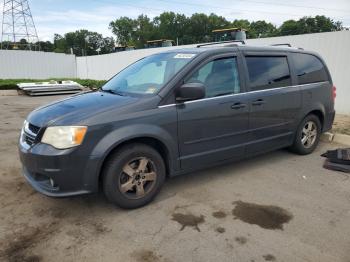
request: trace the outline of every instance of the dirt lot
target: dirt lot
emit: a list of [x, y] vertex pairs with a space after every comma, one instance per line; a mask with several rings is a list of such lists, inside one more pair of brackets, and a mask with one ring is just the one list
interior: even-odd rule
[[0, 150], [1, 154], [0, 171], [0, 261], [182, 261], [328, 261], [350, 261], [350, 180], [347, 175], [322, 169], [323, 160], [319, 155], [327, 149], [338, 145], [322, 144], [314, 154], [302, 157], [283, 150], [264, 155], [250, 160], [171, 179], [167, 181], [163, 190], [155, 202], [141, 209], [129, 211], [121, 210], [106, 202], [102, 194], [91, 195], [61, 199], [49, 198], [37, 193], [25, 182], [20, 173], [20, 165], [17, 154], [17, 139], [21, 125], [28, 112], [37, 106], [60, 97], [35, 98], [14, 96], [10, 97], [0, 96], [1, 124]]
[[339, 114], [337, 115], [336, 115], [334, 123], [332, 130], [332, 132], [336, 133], [340, 133], [350, 135], [350, 117], [349, 115], [345, 115]]

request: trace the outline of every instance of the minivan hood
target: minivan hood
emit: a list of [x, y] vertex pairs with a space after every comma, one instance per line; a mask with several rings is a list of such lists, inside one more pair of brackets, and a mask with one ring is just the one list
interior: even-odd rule
[[121, 108], [139, 100], [138, 98], [126, 96], [121, 96], [116, 94], [112, 94], [100, 91], [92, 92], [81, 94], [57, 101], [38, 108], [31, 112], [27, 118], [27, 121], [34, 125], [41, 127], [52, 124], [59, 120], [64, 120], [64, 119], [74, 115], [74, 117], [76, 124], [83, 119], [96, 114], [112, 108]]

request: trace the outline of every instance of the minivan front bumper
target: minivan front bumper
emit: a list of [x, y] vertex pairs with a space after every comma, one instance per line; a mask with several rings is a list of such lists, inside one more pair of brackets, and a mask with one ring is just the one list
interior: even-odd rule
[[23, 169], [22, 174], [33, 188], [37, 191], [45, 195], [55, 197], [64, 197], [90, 193], [98, 191], [98, 178], [96, 178], [97, 163], [98, 163], [97, 159], [83, 156], [80, 155], [75, 148], [63, 150], [59, 150], [49, 145], [39, 143], [29, 147], [25, 146], [20, 140], [19, 147], [19, 154]]

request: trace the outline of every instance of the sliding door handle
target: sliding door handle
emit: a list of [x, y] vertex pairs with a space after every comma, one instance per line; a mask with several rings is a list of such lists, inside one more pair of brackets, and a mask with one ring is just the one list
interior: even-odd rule
[[238, 109], [245, 108], [247, 105], [243, 103], [237, 102], [239, 103], [233, 103], [235, 104], [231, 105], [231, 109]]
[[254, 106], [262, 105], [266, 103], [263, 99], [259, 99], [253, 102], [252, 103], [253, 107]]

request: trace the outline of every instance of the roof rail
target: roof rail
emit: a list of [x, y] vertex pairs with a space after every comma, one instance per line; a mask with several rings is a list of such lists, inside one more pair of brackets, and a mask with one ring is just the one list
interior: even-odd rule
[[292, 47], [291, 44], [287, 43], [283, 43], [281, 44], [273, 44], [270, 46], [285, 46]]
[[[231, 43], [235, 43], [239, 42], [240, 43], [245, 44], [245, 41], [243, 40], [230, 40], [228, 41], [214, 42], [202, 44], [197, 45], [197, 49], [198, 48], [205, 46], [214, 45], [220, 44]], [[229, 45], [229, 47], [234, 46], [238, 46], [236, 45]]]
[[[273, 44], [270, 46], [285, 46], [292, 47], [292, 45], [288, 43], [283, 43], [281, 44]], [[303, 48], [299, 47], [297, 47], [297, 49], [301, 50], [305, 50]]]

